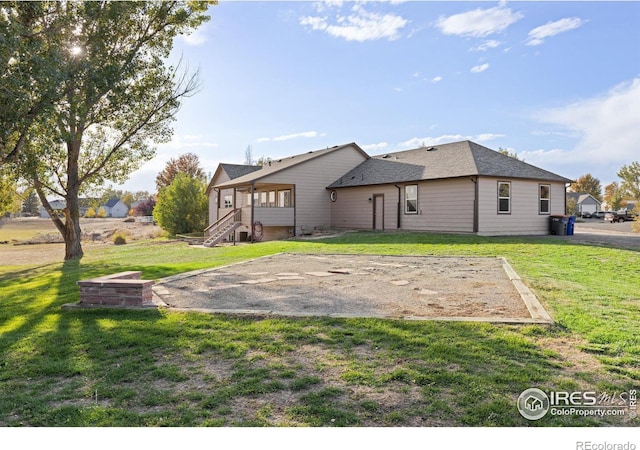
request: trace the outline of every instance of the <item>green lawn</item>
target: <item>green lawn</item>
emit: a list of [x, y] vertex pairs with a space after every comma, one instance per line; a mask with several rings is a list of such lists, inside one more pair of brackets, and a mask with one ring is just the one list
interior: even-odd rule
[[[497, 238], [409, 233], [383, 234], [362, 232], [319, 241], [290, 241], [205, 249], [160, 240], [107, 247], [98, 254], [90, 251], [80, 263], [0, 267], [0, 426], [562, 426], [639, 425], [638, 419], [561, 417], [548, 415], [535, 423], [520, 417], [515, 404], [519, 394], [531, 386], [546, 390], [592, 390], [611, 393], [637, 388], [640, 384], [640, 311], [639, 284], [640, 252], [587, 246], [550, 238]], [[142, 270], [144, 278], [153, 279], [200, 268], [217, 266], [282, 252], [505, 256], [558, 323], [552, 326], [441, 322], [410, 322], [369, 319], [292, 319], [237, 317], [164, 311], [61, 310], [61, 304], [78, 301], [77, 280], [124, 270]]]

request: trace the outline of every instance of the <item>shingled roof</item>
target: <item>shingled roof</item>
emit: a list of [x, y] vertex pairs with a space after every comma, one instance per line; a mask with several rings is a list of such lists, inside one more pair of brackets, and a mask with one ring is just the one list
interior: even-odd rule
[[368, 155], [354, 143], [350, 143], [342, 145], [300, 154], [269, 161], [257, 170], [226, 182], [216, 185], [216, 188], [225, 188], [237, 186], [254, 182], [269, 175], [276, 173], [288, 168], [337, 151], [350, 146], [355, 148], [368, 157]]
[[368, 159], [331, 184], [329, 188], [349, 187], [452, 178], [468, 176], [483, 176], [530, 179], [549, 181], [571, 182], [571, 180], [467, 140], [458, 142], [375, 156]]
[[230, 179], [235, 179], [261, 169], [263, 166], [245, 165], [233, 164], [221, 163], [220, 165], [222, 169], [226, 172]]

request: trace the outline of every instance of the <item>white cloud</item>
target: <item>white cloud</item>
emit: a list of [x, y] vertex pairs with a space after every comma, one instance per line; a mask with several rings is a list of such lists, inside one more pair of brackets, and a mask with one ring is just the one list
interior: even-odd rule
[[478, 142], [484, 142], [501, 138], [507, 136], [504, 134], [484, 133], [482, 134], [476, 135], [474, 139], [471, 139]]
[[185, 136], [175, 135], [170, 142], [158, 144], [157, 149], [165, 151], [206, 148], [216, 148], [220, 145], [207, 139], [207, 136], [201, 135], [183, 135]]
[[180, 34], [178, 38], [186, 44], [192, 46], [198, 46], [203, 44], [207, 42], [208, 38], [206, 33], [207, 29], [206, 25], [203, 25], [193, 31], [189, 34], [181, 35]]
[[400, 37], [399, 32], [409, 21], [398, 15], [388, 13], [384, 14], [367, 11], [359, 3], [351, 8], [350, 14], [346, 15], [337, 14], [334, 23], [330, 23], [329, 16], [308, 16], [300, 18], [300, 24], [309, 27], [315, 31], [323, 31], [332, 36], [343, 38], [348, 41], [356, 41], [361, 42], [386, 38], [389, 40], [394, 40]]
[[488, 40], [476, 47], [472, 47], [469, 51], [487, 51], [487, 50], [499, 47], [501, 44], [499, 41], [495, 40]]
[[479, 142], [484, 142], [506, 136], [503, 134], [483, 133], [475, 136], [456, 134], [454, 135], [450, 134], [433, 137], [423, 137], [421, 138], [415, 137], [400, 143], [396, 146], [402, 149], [408, 149], [417, 148], [422, 146], [437, 145], [468, 140]]
[[529, 32], [526, 45], [533, 46], [541, 45], [546, 38], [554, 36], [558, 34], [578, 28], [587, 22], [586, 21], [576, 17], [572, 18], [566, 18], [545, 24], [534, 29]]
[[638, 159], [638, 144], [640, 140], [640, 127], [637, 122], [640, 115], [640, 76], [630, 81], [616, 86], [603, 95], [575, 102], [566, 106], [542, 111], [536, 115], [539, 121], [552, 124], [560, 127], [560, 132], [573, 133], [578, 136], [578, 141], [573, 149], [563, 156], [572, 160], [586, 162], [593, 165], [608, 163], [625, 164]]
[[437, 83], [441, 81], [442, 81], [443, 77], [441, 76], [435, 76], [435, 77], [429, 80], [430, 81], [433, 83]]
[[271, 138], [269, 137], [265, 137], [257, 139], [257, 142], [278, 141], [284, 141], [299, 138], [311, 138], [325, 136], [327, 135], [324, 133], [319, 133], [316, 131], [306, 131], [308, 132], [294, 133], [296, 134], [283, 135]]
[[490, 63], [484, 63], [486, 64], [477, 65], [473, 67], [472, 67], [470, 71], [473, 73], [480, 73], [488, 69], [490, 65], [488, 64]]
[[390, 145], [386, 142], [381, 142], [376, 144], [372, 144], [362, 145], [361, 148], [367, 152], [375, 152], [380, 151], [385, 149]]
[[462, 13], [446, 17], [440, 17], [435, 26], [443, 33], [447, 35], [456, 35], [468, 37], [485, 37], [505, 30], [512, 24], [524, 17], [520, 12], [515, 12], [501, 4], [499, 6], [487, 9], [477, 9]]

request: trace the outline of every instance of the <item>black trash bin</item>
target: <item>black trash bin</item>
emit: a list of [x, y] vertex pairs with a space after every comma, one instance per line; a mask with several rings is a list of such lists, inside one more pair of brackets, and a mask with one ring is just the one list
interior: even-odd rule
[[550, 216], [550, 234], [555, 235], [563, 235], [561, 236], [567, 235], [567, 229], [569, 220], [568, 217], [570, 216], [558, 215]]

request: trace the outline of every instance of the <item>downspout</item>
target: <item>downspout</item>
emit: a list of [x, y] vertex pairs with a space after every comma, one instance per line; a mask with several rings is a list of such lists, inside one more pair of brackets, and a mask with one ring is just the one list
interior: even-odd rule
[[397, 229], [401, 229], [401, 187], [397, 185], [394, 185], [398, 190], [397, 213]]
[[478, 233], [479, 229], [479, 194], [478, 177], [472, 177], [471, 180], [474, 184], [474, 194], [473, 217], [473, 233]]
[[251, 183], [250, 195], [251, 201], [250, 220], [251, 242], [251, 243], [255, 243], [254, 236], [254, 217], [255, 199], [254, 192], [255, 186], [255, 182]]
[[297, 189], [296, 191], [296, 186], [295, 183], [292, 187], [292, 197], [294, 210], [293, 231], [294, 238], [297, 234], [296, 230], [297, 222], [297, 202], [296, 195]]

